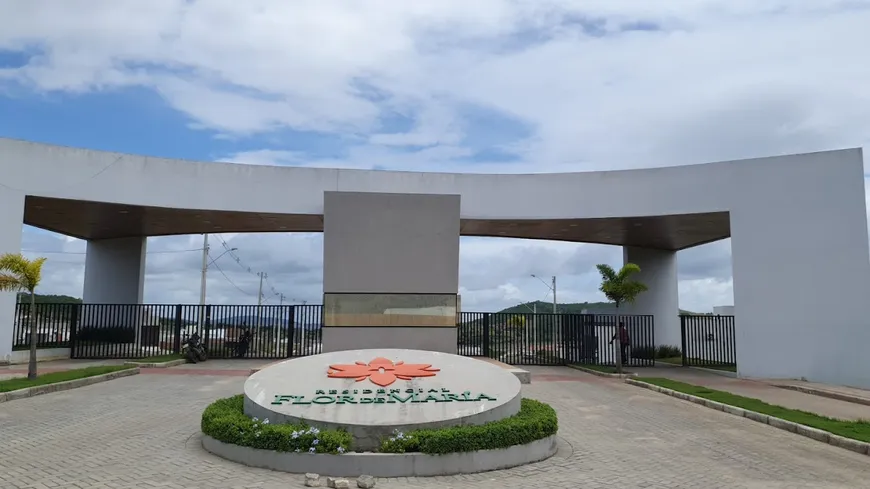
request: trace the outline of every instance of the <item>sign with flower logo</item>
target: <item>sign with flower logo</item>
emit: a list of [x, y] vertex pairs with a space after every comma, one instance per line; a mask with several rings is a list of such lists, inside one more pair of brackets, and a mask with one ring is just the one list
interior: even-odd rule
[[306, 422], [324, 426], [341, 425], [352, 431], [358, 428], [361, 436], [401, 427], [441, 426], [445, 423], [482, 423], [516, 414], [520, 409], [521, 385], [514, 375], [507, 370], [480, 360], [461, 356], [429, 351], [396, 349], [369, 349], [332, 352], [285, 361], [262, 370], [249, 377], [245, 384], [245, 412], [251, 416], [267, 417], [275, 422]]
[[394, 362], [386, 358], [379, 357], [367, 363], [359, 361], [352, 364], [342, 364], [330, 365], [327, 374], [329, 378], [352, 378], [359, 382], [369, 379], [372, 383], [385, 388], [398, 380], [411, 380], [415, 378], [430, 377], [435, 376], [439, 369], [433, 368], [431, 364], [407, 364], [402, 361]]

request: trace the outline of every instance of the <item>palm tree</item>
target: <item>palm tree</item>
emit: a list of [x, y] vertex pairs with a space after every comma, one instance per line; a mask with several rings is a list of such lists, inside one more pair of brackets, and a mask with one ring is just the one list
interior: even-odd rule
[[631, 276], [642, 271], [638, 265], [631, 263], [626, 263], [618, 272], [606, 264], [598, 264], [597, 268], [602, 278], [600, 290], [610, 301], [614, 302], [617, 309], [616, 317], [617, 325], [617, 332], [615, 336], [617, 343], [617, 372], [622, 373], [622, 340], [619, 328], [620, 317], [619, 308], [621, 304], [633, 303], [639, 294], [649, 289], [646, 285], [630, 278]]
[[35, 303], [35, 290], [41, 280], [42, 267], [47, 258], [37, 258], [30, 260], [20, 254], [13, 254], [9, 253], [0, 256], [0, 291], [13, 291], [18, 292], [27, 290], [30, 296], [30, 307], [29, 311], [30, 327], [30, 354], [28, 368], [28, 379], [35, 379], [37, 375], [37, 326], [37, 321]]

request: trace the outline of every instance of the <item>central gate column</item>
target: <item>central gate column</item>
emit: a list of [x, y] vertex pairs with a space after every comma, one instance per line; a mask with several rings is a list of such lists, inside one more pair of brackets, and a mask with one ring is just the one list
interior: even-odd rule
[[457, 308], [460, 222], [460, 195], [451, 195], [324, 192], [324, 311], [322, 339], [324, 352], [372, 348], [402, 348], [457, 353], [456, 313]]
[[635, 263], [642, 271], [632, 278], [648, 286], [649, 290], [639, 295], [634, 304], [625, 304], [625, 311], [630, 314], [652, 315], [654, 322], [654, 332], [656, 346], [681, 346], [681, 330], [679, 314], [679, 303], [677, 261], [677, 252], [673, 251], [636, 247], [624, 247], [624, 263]]
[[[89, 240], [87, 246], [83, 293], [83, 307], [79, 320], [77, 339], [96, 343], [106, 342], [128, 345], [125, 351], [136, 352], [137, 346], [141, 340], [141, 326], [146, 312], [141, 305], [143, 301], [147, 240], [146, 236], [126, 238], [98, 240]], [[83, 350], [75, 352], [76, 355], [89, 355]], [[90, 349], [97, 350], [104, 347], [97, 346]]]

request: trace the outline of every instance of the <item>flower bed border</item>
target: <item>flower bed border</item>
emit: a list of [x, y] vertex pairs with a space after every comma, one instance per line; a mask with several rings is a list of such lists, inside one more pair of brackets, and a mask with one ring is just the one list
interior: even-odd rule
[[[544, 402], [522, 398], [523, 409], [517, 415], [482, 425], [457, 426], [438, 429], [411, 430], [408, 434], [382, 440], [383, 452], [351, 452], [351, 434], [342, 430], [321, 430], [303, 425], [275, 424], [245, 415], [243, 394], [215, 401], [203, 411], [201, 426], [203, 434], [202, 445], [208, 451], [223, 458], [250, 466], [295, 473], [308, 472], [342, 476], [371, 475], [387, 477], [449, 475], [481, 472], [518, 466], [543, 460], [555, 454], [557, 450], [558, 419], [555, 410]], [[480, 440], [487, 440], [489, 447], [481, 444]], [[405, 453], [406, 449], [423, 450]]]
[[517, 445], [507, 448], [435, 455], [419, 453], [349, 453], [341, 455], [279, 452], [223, 443], [204, 434], [201, 444], [205, 450], [219, 457], [248, 466], [293, 473], [304, 473], [308, 472], [346, 477], [356, 477], [364, 474], [376, 477], [418, 477], [466, 474], [505, 469], [542, 461], [554, 455], [558, 451], [557, 436], [553, 435], [524, 445]]

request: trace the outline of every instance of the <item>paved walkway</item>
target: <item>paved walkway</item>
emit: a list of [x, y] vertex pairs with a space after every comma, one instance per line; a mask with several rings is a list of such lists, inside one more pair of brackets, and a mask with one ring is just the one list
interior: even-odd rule
[[819, 395], [826, 395], [841, 399], [845, 398], [857, 403], [870, 406], [870, 390], [840, 386], [833, 386], [825, 384], [799, 381], [788, 381], [772, 380], [770, 383], [777, 386], [801, 390], [808, 390], [812, 392], [819, 392]]
[[[683, 367], [658, 367], [638, 369], [634, 370], [641, 376], [652, 377], [662, 377], [724, 391], [743, 396], [759, 399], [768, 403], [811, 412], [834, 418], [853, 420], [863, 419], [870, 420], [870, 405], [864, 405], [781, 388], [776, 386], [774, 381], [767, 381], [738, 379]], [[846, 389], [837, 387], [827, 387], [835, 390]]]
[[[752, 488], [813, 489], [870, 488], [869, 458], [747, 420], [614, 381], [563, 368], [532, 368], [534, 383], [524, 387], [524, 395], [551, 403], [560, 414], [561, 449], [555, 457], [534, 465], [490, 473], [424, 479], [378, 480], [378, 488], [605, 488]], [[212, 400], [240, 393], [245, 378], [231, 373], [238, 370], [236, 363], [217, 361], [190, 367], [199, 374], [156, 373], [123, 378], [82, 388], [0, 404], [0, 488], [152, 489], [157, 488], [194, 489], [282, 489], [302, 486], [301, 476], [245, 467], [209, 455], [200, 447], [199, 422], [202, 409]]]

